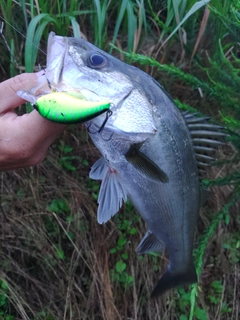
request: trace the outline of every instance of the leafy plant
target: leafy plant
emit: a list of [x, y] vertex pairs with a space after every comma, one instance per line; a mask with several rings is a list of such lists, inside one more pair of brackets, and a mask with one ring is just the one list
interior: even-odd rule
[[[179, 319], [183, 320], [187, 320], [189, 319], [187, 315], [190, 307], [190, 303], [191, 293], [189, 292], [185, 292], [184, 289], [179, 288], [178, 291], [179, 296], [178, 297], [175, 302], [176, 306], [175, 304], [176, 315], [177, 313], [179, 315]], [[209, 319], [207, 313], [204, 309], [197, 306], [196, 306], [193, 313], [194, 319], [201, 320], [207, 320]]]
[[117, 225], [119, 230], [119, 234], [116, 247], [110, 249], [110, 253], [119, 256], [120, 258], [116, 263], [115, 268], [110, 270], [110, 276], [112, 281], [120, 283], [123, 287], [127, 289], [132, 285], [134, 280], [132, 276], [127, 272], [127, 262], [129, 257], [127, 249], [128, 243], [133, 235], [137, 234], [137, 229], [133, 225], [133, 221], [137, 222], [139, 217], [135, 215], [133, 219], [130, 220], [128, 217], [128, 212], [131, 212], [131, 206], [128, 202], [129, 209], [126, 212], [126, 216], [123, 220], [121, 216], [117, 218]]
[[71, 146], [67, 145], [61, 140], [60, 139], [60, 143], [58, 147], [61, 153], [60, 158], [58, 162], [61, 167], [69, 171], [76, 171], [77, 169], [77, 167], [73, 164], [76, 163], [80, 163], [84, 165], [84, 166], [88, 166], [88, 162], [86, 160], [82, 160], [79, 156], [74, 155], [70, 155], [73, 150], [73, 148]]

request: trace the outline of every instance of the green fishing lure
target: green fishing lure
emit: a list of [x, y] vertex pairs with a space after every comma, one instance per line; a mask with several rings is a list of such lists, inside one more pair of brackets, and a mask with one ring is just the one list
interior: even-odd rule
[[71, 93], [65, 92], [53, 92], [42, 96], [38, 98], [34, 104], [34, 108], [38, 111], [40, 115], [49, 120], [55, 122], [65, 124], [71, 124], [83, 122], [87, 121], [107, 111], [110, 107], [110, 103], [106, 101], [99, 101], [97, 102], [84, 100], [80, 99], [77, 95]]
[[81, 93], [72, 91], [73, 92], [58, 92], [54, 91], [50, 93], [41, 96], [37, 98], [34, 95], [27, 91], [20, 90], [16, 93], [23, 99], [29, 101], [32, 105], [39, 113], [42, 116], [50, 121], [65, 124], [73, 124], [87, 121], [100, 115], [110, 109], [110, 103], [106, 101], [91, 101], [85, 100], [83, 95]]

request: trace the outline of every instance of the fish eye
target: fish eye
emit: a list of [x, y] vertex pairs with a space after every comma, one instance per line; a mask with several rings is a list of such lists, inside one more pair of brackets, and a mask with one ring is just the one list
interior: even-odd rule
[[105, 66], [107, 62], [107, 60], [103, 55], [99, 54], [91, 54], [88, 58], [87, 60], [88, 64], [89, 67], [92, 68], [97, 69], [101, 68]]

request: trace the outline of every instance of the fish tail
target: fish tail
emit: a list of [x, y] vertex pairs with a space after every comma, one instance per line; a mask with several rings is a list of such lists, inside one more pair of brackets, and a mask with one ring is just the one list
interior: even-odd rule
[[173, 272], [170, 267], [162, 276], [155, 287], [151, 294], [151, 298], [154, 298], [161, 295], [166, 291], [170, 289], [178, 286], [189, 285], [193, 283], [197, 282], [197, 276], [195, 267], [193, 263], [183, 272]]

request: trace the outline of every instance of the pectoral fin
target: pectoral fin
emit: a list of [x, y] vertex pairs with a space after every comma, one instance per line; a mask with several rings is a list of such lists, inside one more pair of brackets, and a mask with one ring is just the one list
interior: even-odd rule
[[96, 161], [92, 167], [90, 173], [89, 172], [89, 177], [94, 180], [103, 180], [104, 177], [109, 169], [108, 165], [107, 165], [105, 160], [104, 157], [102, 157]]
[[165, 183], [169, 182], [168, 177], [164, 171], [160, 169], [157, 165], [146, 156], [134, 145], [132, 145], [129, 150], [125, 155], [126, 159], [137, 169], [138, 169], [145, 178], [155, 181], [160, 181], [164, 183]]
[[126, 202], [127, 198], [127, 194], [117, 175], [117, 173], [109, 167], [103, 157], [94, 164], [91, 170], [90, 174], [90, 178], [99, 180], [103, 180], [102, 181], [98, 198], [98, 203], [99, 203], [97, 215], [99, 224], [106, 223], [113, 216], [118, 212], [121, 207], [123, 202]]
[[155, 236], [150, 230], [148, 230], [139, 244], [136, 250], [138, 254], [143, 254], [151, 252], [160, 252], [164, 251], [166, 245], [157, 238]]

